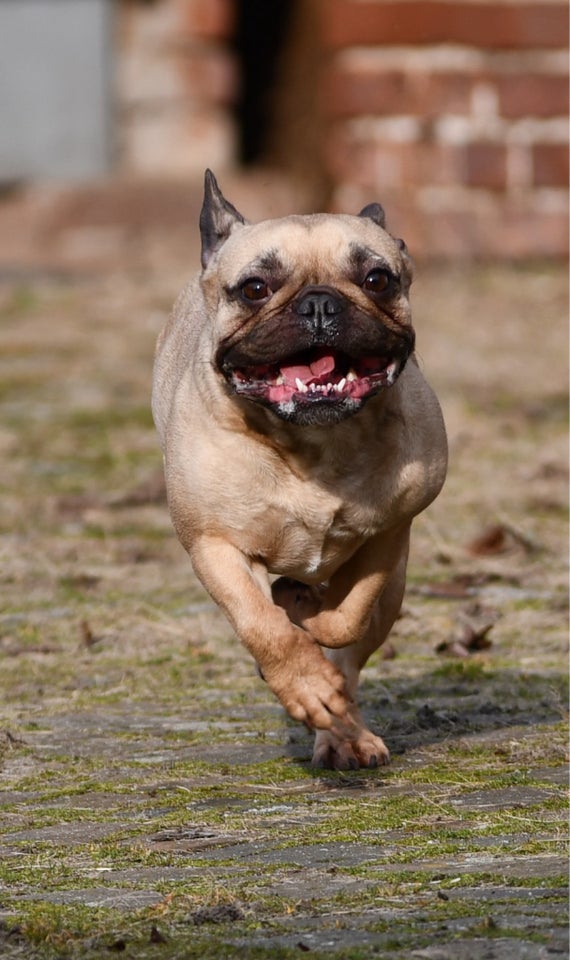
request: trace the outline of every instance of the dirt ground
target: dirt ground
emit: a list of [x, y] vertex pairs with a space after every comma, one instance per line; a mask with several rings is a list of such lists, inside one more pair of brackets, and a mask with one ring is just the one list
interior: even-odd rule
[[[343, 960], [382, 956], [431, 960], [534, 960], [567, 956], [567, 490], [567, 267], [548, 264], [467, 266], [419, 265], [412, 299], [421, 363], [441, 398], [449, 433], [451, 456], [449, 480], [439, 500], [415, 524], [407, 595], [386, 656], [375, 655], [365, 673], [362, 696], [365, 713], [393, 751], [390, 768], [345, 774], [310, 769], [310, 735], [286, 718], [195, 578], [169, 524], [149, 403], [153, 344], [177, 292], [196, 266], [199, 190], [191, 186], [118, 184], [80, 192], [47, 191], [8, 197], [0, 206], [0, 954], [8, 958], [137, 957], [146, 958], [335, 956]], [[223, 184], [229, 197], [252, 218], [304, 207], [282, 183], [264, 178]]]

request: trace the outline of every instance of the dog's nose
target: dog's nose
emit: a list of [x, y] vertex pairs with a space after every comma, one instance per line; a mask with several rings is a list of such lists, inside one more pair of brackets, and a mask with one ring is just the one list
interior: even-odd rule
[[297, 301], [295, 308], [296, 313], [306, 319], [317, 333], [324, 330], [331, 325], [332, 319], [342, 313], [345, 305], [343, 300], [332, 288], [324, 287], [312, 287], [304, 291]]

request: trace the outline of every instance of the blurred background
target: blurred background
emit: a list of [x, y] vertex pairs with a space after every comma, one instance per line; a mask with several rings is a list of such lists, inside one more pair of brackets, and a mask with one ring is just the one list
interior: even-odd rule
[[[238, 190], [248, 183], [249, 215], [318, 209], [352, 212], [376, 198], [388, 208], [389, 223], [418, 256], [463, 259], [566, 258], [568, 251], [568, 5], [563, 0], [148, 0], [4, 0], [0, 4], [0, 184], [6, 236], [0, 237], [0, 257], [4, 263], [18, 256], [18, 238], [32, 213], [44, 242], [70, 262], [116, 254], [125, 239], [120, 227], [143, 231], [150, 222], [173, 227], [195, 215], [190, 186], [200, 183], [205, 166], [211, 166], [226, 185], [241, 173]], [[31, 206], [28, 202], [30, 188], [50, 184], [52, 189]], [[31, 254], [29, 229], [20, 239], [28, 258]]]

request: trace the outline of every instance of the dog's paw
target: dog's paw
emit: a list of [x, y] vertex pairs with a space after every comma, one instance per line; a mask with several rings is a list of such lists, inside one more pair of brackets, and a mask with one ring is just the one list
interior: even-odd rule
[[292, 623], [299, 625], [307, 618], [316, 616], [320, 610], [325, 589], [322, 585], [311, 586], [288, 577], [279, 577], [272, 585], [272, 595], [274, 603], [285, 610]]
[[363, 726], [359, 726], [355, 734], [349, 737], [342, 733], [337, 733], [330, 729], [317, 731], [312, 760], [314, 766], [327, 769], [347, 770], [365, 768], [375, 768], [381, 765], [388, 764], [390, 760], [390, 754], [382, 739]]
[[298, 631], [299, 639], [297, 644], [282, 651], [283, 656], [276, 662], [260, 665], [263, 677], [291, 717], [316, 730], [328, 730], [336, 722], [350, 722], [349, 712], [350, 704], [346, 691], [346, 680], [342, 673], [324, 657], [320, 648], [303, 631]]

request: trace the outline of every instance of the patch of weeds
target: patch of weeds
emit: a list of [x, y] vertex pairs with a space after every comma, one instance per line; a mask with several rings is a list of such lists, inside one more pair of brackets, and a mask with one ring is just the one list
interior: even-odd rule
[[481, 751], [476, 758], [467, 756], [461, 751], [450, 748], [450, 761], [431, 765], [420, 771], [411, 771], [401, 779], [408, 783], [422, 783], [434, 787], [447, 787], [461, 789], [467, 797], [469, 791], [479, 788], [489, 791], [522, 785], [527, 786], [538, 786], [539, 782], [525, 771], [514, 767], [514, 762], [510, 763], [511, 769], [505, 769], [505, 764], [490, 751]]
[[[216, 775], [223, 777], [234, 778], [238, 783], [246, 782], [252, 787], [259, 786], [274, 785], [276, 789], [292, 782], [306, 779], [306, 773], [294, 759], [285, 757], [274, 760], [268, 760], [253, 764], [235, 764], [231, 765], [223, 762], [216, 765]], [[197, 777], [212, 774], [212, 764], [206, 761], [198, 760], [191, 761], [183, 760], [174, 760], [169, 769], [169, 776], [181, 779]]]
[[75, 889], [79, 886], [87, 888], [96, 886], [96, 881], [87, 879], [72, 866], [64, 864], [57, 849], [52, 851], [36, 851], [35, 859], [33, 864], [20, 863], [13, 864], [8, 859], [0, 869], [0, 879], [9, 891], [10, 899], [17, 898], [21, 892], [27, 893], [31, 890], [46, 892]]
[[484, 678], [491, 678], [495, 669], [482, 659], [468, 658], [464, 660], [450, 660], [445, 662], [433, 671], [434, 678], [441, 678], [453, 680], [478, 681]]
[[136, 427], [146, 429], [154, 432], [154, 426], [150, 404], [129, 406], [123, 404], [101, 409], [94, 410], [86, 409], [81, 409], [73, 411], [69, 414], [64, 422], [69, 429], [82, 433], [90, 439], [101, 434], [106, 435], [108, 431], [119, 429]]
[[0, 315], [4, 319], [11, 319], [16, 318], [19, 320], [28, 313], [38, 309], [42, 302], [40, 291], [35, 284], [20, 284], [14, 287], [9, 298], [3, 303], [0, 311]]
[[34, 946], [41, 946], [46, 952], [47, 956], [55, 955], [67, 957], [72, 955], [80, 943], [93, 937], [103, 937], [114, 925], [118, 927], [123, 919], [118, 912], [79, 905], [69, 906], [43, 902], [39, 904], [33, 904], [16, 916], [15, 920], [27, 940]]

